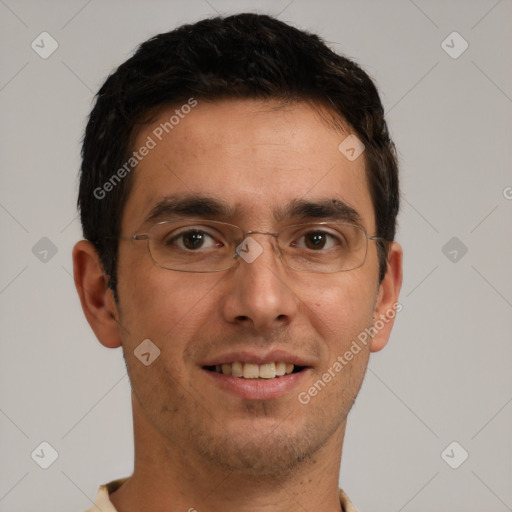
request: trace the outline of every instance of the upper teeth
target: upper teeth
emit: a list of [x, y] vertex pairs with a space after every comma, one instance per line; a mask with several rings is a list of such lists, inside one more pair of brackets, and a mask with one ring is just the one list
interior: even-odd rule
[[278, 362], [265, 363], [260, 365], [251, 363], [234, 362], [220, 365], [216, 365], [216, 371], [228, 375], [249, 379], [258, 379], [256, 378], [270, 379], [292, 373], [295, 366], [292, 363]]

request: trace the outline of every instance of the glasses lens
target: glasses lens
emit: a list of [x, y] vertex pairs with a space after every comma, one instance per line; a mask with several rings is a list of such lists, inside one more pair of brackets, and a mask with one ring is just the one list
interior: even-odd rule
[[194, 272], [203, 272], [223, 270], [233, 265], [234, 261], [233, 241], [242, 238], [241, 230], [228, 224], [218, 223], [211, 221], [189, 221], [166, 222], [157, 224], [149, 231], [149, 247], [152, 258], [161, 267], [173, 270], [178, 270]]
[[324, 273], [330, 273], [355, 269], [363, 264], [366, 256], [367, 246], [367, 238], [363, 229], [355, 225], [340, 223], [329, 223], [327, 224], [312, 224], [297, 226], [292, 226], [282, 231], [279, 239], [281, 248], [288, 265], [297, 270]]
[[[213, 272], [231, 268], [237, 259], [236, 248], [241, 242], [244, 234], [241, 229], [233, 225], [215, 221], [193, 220], [165, 222], [154, 225], [149, 232], [149, 249], [154, 262], [161, 267], [172, 270], [194, 272]], [[364, 262], [367, 250], [367, 236], [363, 229], [355, 225], [342, 223], [296, 225], [287, 227], [279, 234], [278, 241], [283, 257], [287, 265], [296, 270], [323, 273], [330, 273], [350, 270], [360, 267]]]

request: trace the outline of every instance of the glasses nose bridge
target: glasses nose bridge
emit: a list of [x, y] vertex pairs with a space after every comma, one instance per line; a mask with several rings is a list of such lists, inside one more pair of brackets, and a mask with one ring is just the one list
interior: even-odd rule
[[264, 234], [272, 236], [275, 238], [278, 238], [278, 233], [264, 231], [258, 230], [252, 230], [245, 232], [244, 237], [244, 239], [247, 235], [252, 234]]
[[277, 243], [276, 244], [272, 244], [274, 247], [274, 251], [277, 255], [278, 257], [282, 257], [282, 251], [279, 242], [279, 233], [265, 231], [259, 230], [252, 230], [245, 232], [242, 239], [246, 239], [249, 235], [257, 234], [268, 235], [275, 239]]

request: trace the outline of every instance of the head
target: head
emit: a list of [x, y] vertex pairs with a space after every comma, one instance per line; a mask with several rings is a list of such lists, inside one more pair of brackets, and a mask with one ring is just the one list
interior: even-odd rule
[[[319, 38], [264, 15], [243, 14], [186, 25], [148, 40], [106, 80], [99, 92], [85, 132], [78, 202], [85, 240], [74, 248], [75, 279], [87, 319], [101, 342], [108, 347], [122, 346], [133, 388], [135, 423], [158, 432], [165, 441], [219, 466], [270, 475], [314, 457], [315, 453], [344, 429], [346, 417], [361, 385], [370, 351], [381, 350], [389, 337], [401, 281], [401, 247], [394, 241], [399, 201], [397, 161], [377, 91], [369, 76], [353, 62], [331, 51]], [[229, 269], [213, 273], [187, 273], [156, 266], [144, 241], [125, 240], [152, 227], [148, 219], [160, 203], [160, 221], [171, 211], [164, 204], [173, 203], [174, 210], [197, 218], [232, 223], [246, 231], [278, 232], [289, 225], [328, 220], [327, 202], [353, 210], [370, 240], [363, 265], [353, 270], [328, 274], [299, 272], [283, 264], [272, 236], [253, 234], [263, 252], [252, 264], [241, 260]], [[228, 392], [208, 373], [224, 357], [259, 357], [274, 351], [282, 360], [297, 354], [297, 384], [275, 399], [257, 399]], [[147, 367], [133, 353], [146, 338], [161, 352]], [[337, 148], [350, 135], [364, 145], [364, 153], [352, 161]], [[388, 318], [357, 351], [350, 348], [364, 330], [373, 327], [380, 314]], [[330, 370], [332, 382], [307, 395], [315, 400], [298, 400], [299, 392], [307, 391]], [[355, 353], [339, 372], [332, 367], [349, 350]], [[301, 201], [309, 203], [306, 214], [290, 207]], [[263, 445], [274, 454], [263, 462], [259, 454]]]

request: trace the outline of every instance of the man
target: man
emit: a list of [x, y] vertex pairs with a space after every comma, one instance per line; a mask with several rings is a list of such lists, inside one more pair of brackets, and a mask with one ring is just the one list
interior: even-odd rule
[[227, 511], [356, 510], [337, 485], [347, 416], [361, 385], [370, 355], [387, 344], [396, 312], [402, 277], [402, 250], [394, 239], [399, 200], [397, 163], [378, 94], [371, 80], [357, 65], [329, 50], [319, 38], [264, 15], [242, 14], [186, 25], [145, 42], [101, 87], [87, 126], [83, 146], [79, 204], [85, 240], [76, 244], [73, 253], [75, 281], [85, 315], [98, 339], [108, 348], [122, 347], [131, 383], [135, 442], [134, 474], [101, 487], [93, 510], [127, 512], [142, 511]]

